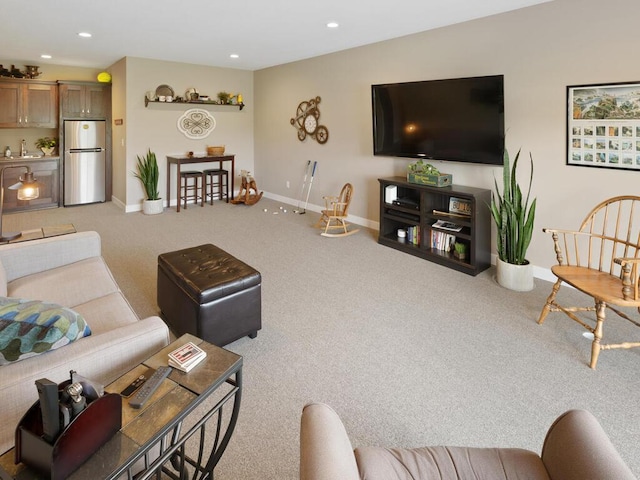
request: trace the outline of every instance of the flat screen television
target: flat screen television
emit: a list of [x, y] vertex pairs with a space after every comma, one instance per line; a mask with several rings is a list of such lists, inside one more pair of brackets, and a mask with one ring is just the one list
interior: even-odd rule
[[504, 102], [503, 75], [488, 76], [388, 84], [372, 85], [373, 141], [374, 155], [404, 157], [498, 165], [503, 165], [504, 125]]

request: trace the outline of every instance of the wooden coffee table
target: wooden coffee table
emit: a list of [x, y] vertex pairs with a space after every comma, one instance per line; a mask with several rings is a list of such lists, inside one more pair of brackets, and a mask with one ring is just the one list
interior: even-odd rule
[[[167, 353], [191, 340], [207, 353], [206, 359], [188, 373], [183, 373], [175, 369], [141, 409], [133, 409], [124, 398], [122, 408], [122, 428], [87, 461], [71, 475], [70, 479], [100, 479], [135, 478], [141, 480], [162, 474], [174, 479], [188, 478], [213, 479], [213, 470], [227, 447], [238, 418], [242, 387], [242, 357], [225, 349], [217, 347], [187, 333], [177, 340], [105, 387], [105, 391], [117, 393], [150, 368], [167, 365]], [[0, 477], [4, 480], [35, 480], [43, 477], [24, 465], [14, 463], [14, 453], [13, 449], [0, 456]], [[232, 405], [230, 414], [222, 415], [224, 405]], [[187, 452], [184, 444], [193, 437]], [[190, 456], [195, 452], [196, 459]]]

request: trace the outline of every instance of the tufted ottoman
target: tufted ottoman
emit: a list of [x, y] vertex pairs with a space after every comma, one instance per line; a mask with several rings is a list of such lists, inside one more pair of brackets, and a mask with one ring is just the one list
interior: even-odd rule
[[162, 254], [158, 258], [157, 301], [163, 317], [173, 332], [178, 336], [189, 333], [218, 346], [224, 346], [244, 336], [255, 338], [261, 326], [261, 273], [214, 245], [206, 244], [199, 246]]

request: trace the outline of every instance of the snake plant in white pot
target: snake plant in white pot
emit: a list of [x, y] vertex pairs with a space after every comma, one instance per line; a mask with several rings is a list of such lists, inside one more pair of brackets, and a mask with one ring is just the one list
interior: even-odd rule
[[155, 153], [149, 149], [147, 154], [143, 157], [137, 156], [137, 172], [133, 172], [135, 177], [141, 181], [145, 190], [146, 198], [143, 202], [142, 209], [144, 214], [155, 214], [162, 213], [163, 209], [163, 201], [159, 196], [158, 186], [159, 178], [159, 172]]
[[529, 204], [533, 173], [533, 160], [530, 153], [531, 165], [527, 192], [525, 197], [517, 180], [517, 168], [520, 155], [519, 149], [511, 167], [508, 153], [505, 147], [504, 154], [502, 195], [499, 190], [497, 180], [494, 180], [496, 192], [492, 192], [490, 210], [497, 229], [497, 247], [498, 259], [496, 263], [497, 273], [496, 277], [499, 284], [510, 289], [520, 291], [528, 291], [534, 288], [532, 266], [526, 258], [526, 253], [531, 241], [534, 224], [536, 205], [535, 197]]

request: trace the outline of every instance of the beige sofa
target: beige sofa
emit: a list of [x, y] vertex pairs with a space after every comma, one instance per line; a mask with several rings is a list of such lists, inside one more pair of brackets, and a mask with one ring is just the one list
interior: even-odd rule
[[304, 407], [301, 420], [300, 445], [300, 480], [390, 480], [465, 479], [592, 480], [630, 480], [636, 478], [622, 460], [597, 420], [586, 410], [571, 410], [560, 416], [549, 429], [540, 456], [533, 452], [521, 449], [505, 448], [429, 447], [411, 449], [372, 447], [357, 448], [354, 452], [342, 422], [335, 411], [325, 404], [313, 403]]
[[15, 428], [22, 416], [37, 398], [36, 379], [46, 378], [59, 383], [68, 379], [72, 369], [84, 376], [106, 384], [169, 343], [169, 330], [160, 317], [151, 317], [141, 320], [137, 316], [120, 290], [101, 255], [101, 240], [97, 232], [82, 232], [67, 235], [0, 246], [0, 296], [25, 298], [55, 303], [72, 309], [83, 315], [93, 334], [55, 350], [0, 367], [0, 453], [13, 447]]

